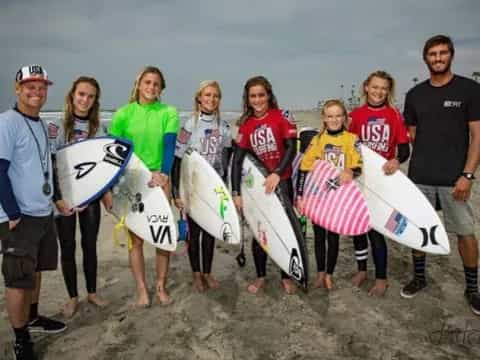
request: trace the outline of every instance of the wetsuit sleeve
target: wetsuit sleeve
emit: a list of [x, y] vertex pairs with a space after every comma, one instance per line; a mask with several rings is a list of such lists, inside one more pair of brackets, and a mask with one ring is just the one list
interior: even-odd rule
[[307, 173], [306, 171], [299, 170], [297, 174], [296, 191], [297, 196], [303, 196], [303, 192]]
[[53, 201], [55, 202], [62, 199], [62, 196], [59, 184], [58, 176], [58, 172], [56, 160], [56, 154], [52, 154], [53, 181]]
[[182, 159], [179, 157], [175, 156], [174, 159], [172, 171], [171, 182], [172, 180], [172, 190], [173, 198], [175, 199], [179, 199], [180, 197], [179, 191], [179, 187], [181, 171], [181, 163]]
[[408, 159], [410, 155], [410, 147], [409, 143], [403, 143], [397, 145], [397, 155], [396, 157], [399, 162], [402, 163], [408, 160]]
[[302, 171], [307, 171], [305, 172], [311, 171], [316, 160], [323, 158], [323, 149], [321, 149], [321, 144], [319, 136], [315, 136], [312, 140], [304, 155], [300, 164], [299, 170]]
[[11, 162], [5, 159], [0, 159], [0, 187], [2, 190], [0, 193], [0, 204], [10, 220], [15, 220], [21, 217], [21, 213], [13, 192], [13, 190], [10, 179], [8, 175], [8, 170]]
[[408, 92], [405, 98], [404, 109], [403, 115], [405, 119], [405, 124], [408, 126], [416, 126], [417, 124], [417, 117], [411, 99], [411, 94], [412, 93]]
[[223, 173], [223, 179], [225, 183], [228, 176], [228, 170], [230, 162], [231, 157], [233, 152], [233, 148], [230, 146], [228, 147], [224, 147], [222, 150], [222, 160], [221, 158]]
[[281, 176], [292, 163], [295, 156], [296, 150], [296, 137], [294, 138], [289, 138], [284, 141], [285, 145], [285, 151], [284, 155], [276, 169], [273, 172]]
[[232, 164], [232, 173], [231, 177], [232, 193], [233, 196], [240, 195], [241, 193], [241, 176], [243, 161], [248, 151], [236, 145], [235, 147]]
[[170, 174], [173, 164], [175, 149], [176, 140], [177, 134], [179, 130], [179, 122], [178, 113], [175, 108], [172, 107], [168, 113], [168, 118], [165, 130], [163, 141], [163, 157], [162, 161], [161, 172], [165, 174]]
[[165, 133], [163, 140], [163, 156], [162, 163], [160, 171], [164, 174], [170, 174], [172, 167], [174, 159], [175, 148], [176, 138], [176, 133]]

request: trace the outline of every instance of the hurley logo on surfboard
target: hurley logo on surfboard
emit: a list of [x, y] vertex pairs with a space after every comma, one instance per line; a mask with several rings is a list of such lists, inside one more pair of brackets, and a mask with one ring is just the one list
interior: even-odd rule
[[290, 258], [289, 271], [290, 275], [298, 281], [301, 282], [303, 279], [303, 270], [301, 266], [300, 265], [300, 260], [296, 249], [292, 249], [291, 257]]

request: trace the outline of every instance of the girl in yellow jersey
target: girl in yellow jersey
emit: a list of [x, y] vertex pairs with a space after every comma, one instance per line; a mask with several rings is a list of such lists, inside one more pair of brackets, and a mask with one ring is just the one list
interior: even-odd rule
[[[318, 160], [325, 160], [341, 170], [339, 177], [340, 185], [349, 182], [361, 173], [362, 160], [359, 148], [359, 142], [357, 136], [345, 130], [345, 124], [347, 116], [346, 108], [340, 100], [330, 100], [325, 103], [321, 115], [324, 125], [324, 130], [318, 135], [313, 138], [301, 162], [297, 182], [297, 197], [296, 201], [299, 212], [303, 214], [303, 204], [302, 197], [306, 174], [314, 168], [314, 163]], [[325, 229], [315, 224], [313, 225], [315, 240], [315, 253], [318, 275], [313, 287], [317, 288], [324, 287], [330, 290], [333, 286], [332, 276], [338, 259], [339, 234], [329, 232]], [[328, 243], [328, 250], [326, 250], [326, 239]]]

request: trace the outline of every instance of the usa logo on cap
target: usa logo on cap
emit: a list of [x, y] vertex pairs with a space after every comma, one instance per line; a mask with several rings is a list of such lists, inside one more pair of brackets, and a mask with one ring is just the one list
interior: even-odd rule
[[25, 82], [32, 81], [42, 81], [49, 85], [54, 83], [50, 80], [48, 78], [47, 72], [39, 65], [33, 64], [35, 65], [24, 66], [20, 69], [18, 71], [15, 78], [16, 82], [20, 84]]

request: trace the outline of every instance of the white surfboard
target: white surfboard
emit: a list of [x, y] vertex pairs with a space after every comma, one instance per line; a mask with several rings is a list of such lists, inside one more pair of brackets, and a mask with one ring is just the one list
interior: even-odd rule
[[400, 171], [392, 175], [385, 175], [382, 169], [385, 159], [367, 147], [362, 144], [361, 149], [364, 165], [362, 174], [357, 181], [366, 198], [371, 218], [371, 224], [374, 229], [399, 243], [424, 252], [436, 254], [449, 254], [450, 248], [448, 237], [444, 227], [438, 215], [428, 200], [412, 181]]
[[242, 167], [242, 190], [243, 212], [245, 218], [257, 241], [277, 265], [291, 277], [306, 288], [308, 283], [308, 266], [305, 241], [301, 232], [301, 226], [290, 202], [278, 187], [274, 193], [266, 194], [264, 184], [267, 172], [259, 162], [251, 156], [247, 154]]
[[160, 187], [149, 187], [148, 183], [151, 179], [151, 173], [144, 163], [133, 153], [125, 169], [124, 175], [120, 179], [113, 189], [113, 207], [111, 211], [119, 220], [123, 219], [128, 229], [144, 240], [153, 245], [164, 250], [173, 251], [176, 249], [177, 241], [177, 229], [176, 224], [169, 201]]
[[195, 222], [212, 236], [231, 244], [239, 244], [241, 239], [241, 233], [240, 220], [231, 196], [225, 184], [222, 179], [211, 165], [196, 151], [190, 148], [185, 152], [181, 163], [180, 196], [185, 204], [185, 210]]
[[101, 195], [115, 183], [124, 170], [129, 160], [133, 150], [132, 144], [125, 140], [112, 137], [98, 137], [84, 140], [67, 145], [59, 149], [56, 153], [56, 158], [57, 174], [62, 198], [67, 204], [71, 208], [84, 206]]

